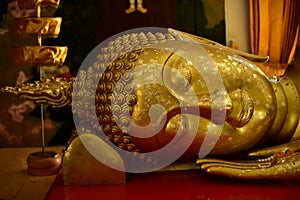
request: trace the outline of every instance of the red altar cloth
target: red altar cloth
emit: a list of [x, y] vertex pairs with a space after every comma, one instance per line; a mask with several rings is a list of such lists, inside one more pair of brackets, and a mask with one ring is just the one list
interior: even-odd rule
[[218, 199], [227, 200], [237, 199], [246, 200], [282, 200], [286, 199], [291, 200], [296, 199], [300, 199], [300, 182], [293, 182], [261, 181], [235, 180], [223, 177], [207, 175], [199, 171], [171, 171], [167, 172], [157, 172], [138, 174], [129, 174], [127, 184], [111, 184], [92, 186], [63, 186], [62, 176], [58, 175], [47, 196], [47, 200], [61, 200], [66, 199], [75, 200], [90, 199], [113, 200], [156, 200], [160, 199], [171, 200], [220, 200]]

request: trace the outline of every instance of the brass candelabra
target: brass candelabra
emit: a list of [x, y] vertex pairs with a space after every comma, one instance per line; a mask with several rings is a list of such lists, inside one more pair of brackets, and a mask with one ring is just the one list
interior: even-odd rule
[[[37, 15], [33, 17], [21, 18], [17, 19], [16, 24], [16, 32], [21, 36], [27, 35], [28, 36], [37, 38], [37, 45], [33, 46], [26, 46], [18, 47], [13, 49], [13, 57], [15, 65], [22, 67], [38, 67], [40, 79], [43, 79], [43, 72], [42, 68], [46, 66], [51, 66], [56, 67], [62, 65], [66, 57], [68, 48], [59, 46], [43, 46], [42, 42], [44, 38], [55, 38], [59, 35], [62, 18], [60, 17], [51, 17], [54, 9], [55, 11], [59, 5], [59, 0], [18, 0], [19, 7], [23, 10], [31, 10], [35, 9]], [[49, 175], [56, 174], [60, 168], [61, 160], [61, 156], [55, 152], [45, 150], [45, 137], [44, 114], [45, 107], [42, 103], [41, 108], [41, 151], [32, 153], [28, 156], [27, 161], [28, 167], [26, 172], [30, 175]]]

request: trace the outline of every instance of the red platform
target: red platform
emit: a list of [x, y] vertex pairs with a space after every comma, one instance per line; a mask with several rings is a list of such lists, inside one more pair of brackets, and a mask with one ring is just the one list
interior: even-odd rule
[[47, 196], [47, 200], [59, 200], [66, 199], [75, 200], [90, 199], [113, 200], [156, 200], [160, 199], [173, 200], [190, 200], [194, 199], [201, 200], [230, 200], [234, 199], [245, 200], [286, 200], [300, 199], [300, 182], [290, 182], [286, 183], [273, 181], [258, 181], [236, 180], [222, 177], [207, 175], [199, 171], [173, 171], [171, 172], [158, 172], [139, 174], [130, 174], [128, 177], [128, 183], [124, 184], [114, 184], [91, 186], [63, 186], [63, 182], [61, 176], [57, 176], [55, 181]]

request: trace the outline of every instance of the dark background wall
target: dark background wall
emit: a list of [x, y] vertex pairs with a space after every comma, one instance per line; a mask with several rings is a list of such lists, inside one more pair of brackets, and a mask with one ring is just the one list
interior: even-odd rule
[[144, 8], [148, 9], [147, 13], [143, 14], [137, 11], [126, 15], [125, 9], [129, 8], [129, 0], [119, 0], [117, 1], [103, 0], [99, 6], [99, 18], [97, 35], [97, 39], [99, 42], [105, 39], [110, 36], [121, 32], [130, 29], [141, 27], [147, 27], [151, 26], [156, 27], [171, 27], [175, 28], [178, 27], [178, 20], [176, 16], [177, 7], [176, 0], [144, 0], [143, 3]]
[[[67, 60], [72, 68], [72, 73], [76, 74], [77, 70], [88, 53], [98, 44], [109, 37], [124, 31], [135, 28], [144, 27], [152, 27], [173, 28], [191, 33], [214, 40], [225, 45], [225, 27], [224, 0], [143, 0], [143, 4], [144, 8], [148, 9], [148, 13], [143, 14], [137, 11], [129, 14], [124, 13], [129, 6], [129, 0], [61, 0], [61, 4], [55, 15], [64, 17], [59, 38], [47, 42], [54, 45], [67, 45], [69, 49]], [[211, 25], [210, 19], [217, 18], [214, 16], [221, 16], [220, 20]], [[211, 10], [212, 7], [219, 8], [217, 13]]]

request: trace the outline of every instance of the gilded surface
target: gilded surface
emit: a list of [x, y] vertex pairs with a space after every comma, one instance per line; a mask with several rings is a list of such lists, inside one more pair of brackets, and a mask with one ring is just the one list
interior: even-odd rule
[[24, 67], [45, 66], [57, 66], [63, 64], [67, 55], [68, 48], [66, 47], [54, 46], [23, 46], [25, 47], [21, 47], [15, 48], [13, 50], [13, 57], [14, 63], [18, 66]]
[[[61, 78], [55, 78], [57, 79], [52, 78], [54, 79], [45, 79], [41, 85], [40, 81], [35, 81], [34, 83], [26, 84], [22, 84], [19, 89], [15, 90], [15, 88], [8, 86], [4, 87], [2, 91], [6, 91], [11, 94], [17, 96], [21, 95], [23, 99], [24, 98], [27, 99], [31, 99], [40, 104], [47, 104], [53, 107], [59, 107], [70, 106], [71, 104], [72, 82]], [[38, 97], [37, 93], [39, 93]]]
[[54, 38], [58, 37], [60, 30], [62, 19], [61, 17], [44, 17], [42, 18], [20, 18], [16, 20], [16, 30], [17, 34], [22, 35], [33, 35], [35, 36], [39, 35], [43, 35], [43, 37], [49, 37]]
[[[71, 86], [75, 83], [77, 88], [83, 88], [72, 93], [73, 103], [77, 109], [72, 109], [77, 115], [87, 119], [92, 117], [91, 113], [96, 111], [97, 121], [108, 139], [120, 148], [132, 152], [146, 152], [158, 150], [169, 143], [181, 129], [181, 134], [190, 135], [189, 129], [197, 122], [198, 126], [194, 140], [181, 159], [187, 161], [195, 161], [197, 166], [208, 173], [244, 179], [290, 179], [299, 178], [300, 169], [299, 154], [299, 120], [300, 106], [297, 80], [299, 76], [294, 74], [293, 78], [289, 78], [288, 71], [284, 76], [277, 79], [268, 77], [251, 61], [264, 61], [268, 58], [238, 52], [205, 39], [170, 30], [170, 33], [127, 35], [113, 41], [98, 56], [98, 62], [91, 66], [85, 71], [80, 71], [76, 80], [55, 79], [17, 87], [10, 87], [2, 88], [2, 92], [9, 93], [35, 100], [43, 99], [43, 103], [58, 106], [70, 105], [70, 96]], [[153, 48], [136, 48], [141, 44], [149, 44], [167, 41], [185, 40], [187, 36], [194, 39], [203, 47], [217, 67], [225, 88], [225, 95], [218, 91], [209, 91], [207, 81], [197, 71], [193, 63], [169, 49]], [[210, 126], [222, 126], [222, 132], [216, 144], [207, 156], [215, 158], [198, 158], [198, 152]], [[225, 112], [224, 118], [211, 118], [213, 97], [224, 97], [226, 105], [218, 109]], [[155, 135], [143, 138], [131, 136], [147, 136], [147, 132], [153, 131], [150, 125], [153, 112], [159, 113], [162, 117], [155, 123], [159, 128]], [[149, 77], [141, 76], [139, 72], [140, 66], [146, 66]], [[191, 87], [196, 95], [197, 101], [191, 101], [191, 97], [187, 91]], [[99, 125], [90, 120], [90, 131], [98, 129]], [[114, 52], [119, 49], [126, 48], [128, 53], [119, 55]], [[99, 80], [95, 94], [89, 90], [95, 84], [94, 80]], [[180, 112], [182, 108], [180, 102], [189, 102], [188, 107], [184, 107], [185, 113]], [[156, 80], [162, 84], [155, 83], [143, 85], [148, 80]], [[129, 126], [131, 121], [145, 129]], [[108, 66], [104, 64], [111, 57], [115, 58]], [[159, 104], [161, 107], [154, 111], [150, 110], [153, 106]], [[61, 101], [57, 101], [60, 92], [65, 98]], [[178, 71], [181, 76], [171, 74], [172, 70]], [[237, 154], [242, 160], [232, 160]], [[156, 64], [170, 67], [156, 68]], [[52, 82], [60, 87], [50, 86]], [[183, 116], [187, 125], [182, 124]], [[201, 111], [199, 115], [195, 110]], [[92, 103], [95, 102], [95, 109]], [[104, 70], [104, 74], [99, 73]]]

